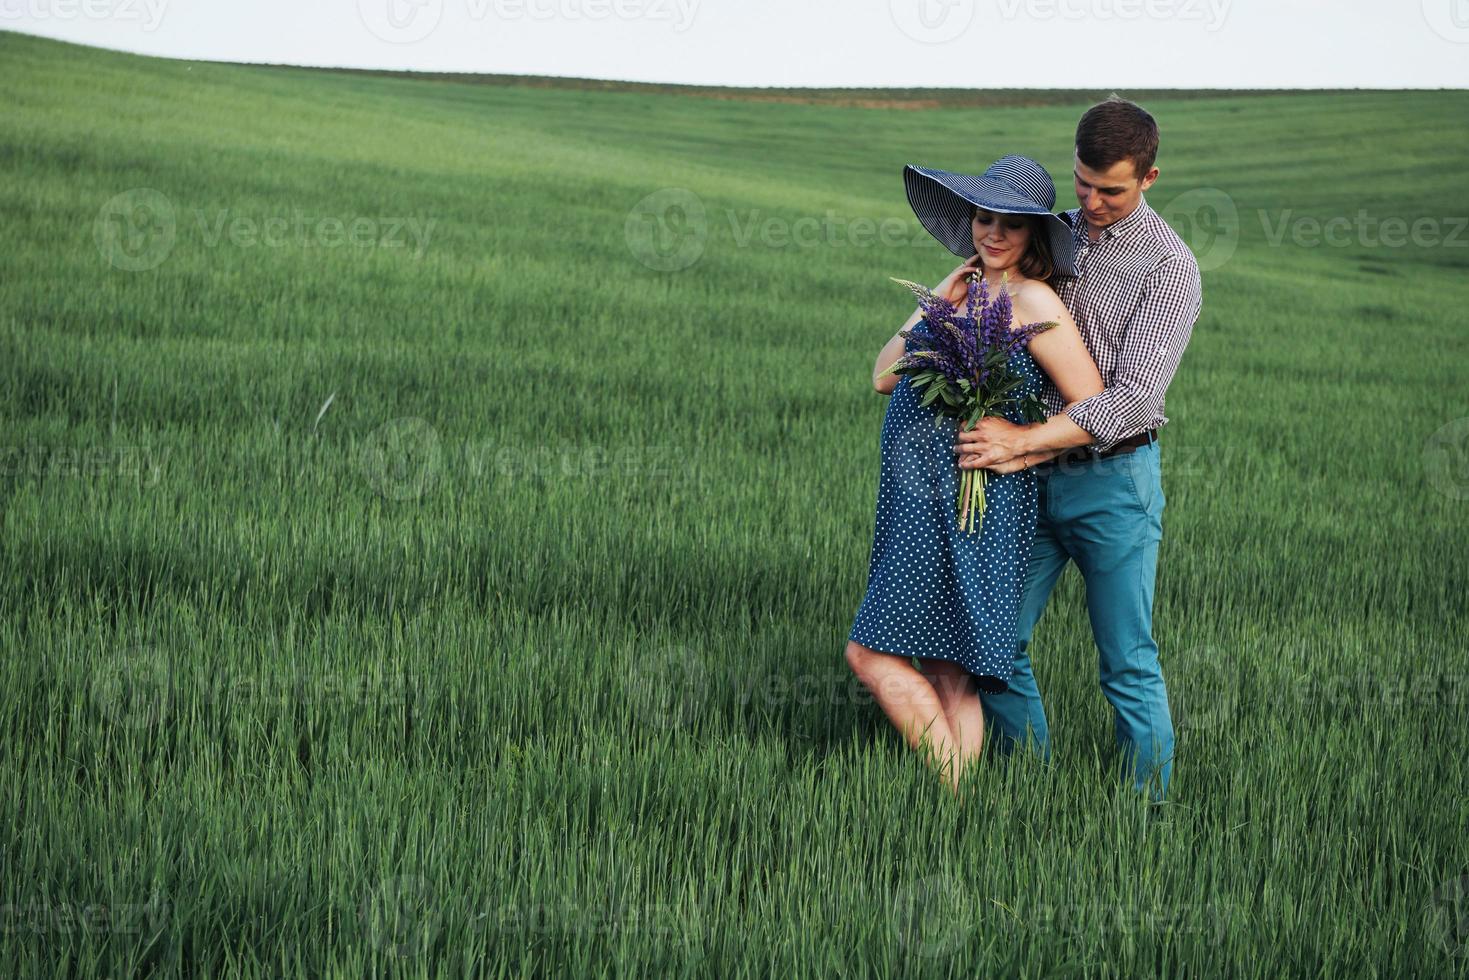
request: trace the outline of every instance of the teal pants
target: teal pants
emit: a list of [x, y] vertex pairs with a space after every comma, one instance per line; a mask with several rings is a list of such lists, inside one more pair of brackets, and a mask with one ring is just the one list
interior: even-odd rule
[[1151, 627], [1156, 565], [1165, 497], [1161, 487], [1159, 446], [1155, 440], [1128, 453], [1077, 463], [1045, 463], [1034, 468], [1039, 490], [1038, 521], [1020, 607], [1014, 672], [1007, 693], [982, 696], [989, 731], [998, 734], [997, 746], [1003, 753], [1028, 743], [1050, 760], [1049, 729], [1030, 659], [1030, 639], [1066, 562], [1074, 560], [1084, 578], [1087, 609], [1096, 645], [1101, 690], [1113, 708], [1115, 741], [1121, 754], [1122, 768], [1137, 790], [1161, 801], [1166, 795], [1174, 747], [1174, 735], [1165, 684]]

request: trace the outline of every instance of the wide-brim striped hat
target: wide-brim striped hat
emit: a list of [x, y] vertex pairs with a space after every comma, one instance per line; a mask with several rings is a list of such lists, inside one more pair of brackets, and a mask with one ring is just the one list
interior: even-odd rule
[[940, 242], [956, 255], [966, 259], [975, 253], [971, 223], [974, 205], [998, 213], [1045, 215], [1052, 252], [1059, 274], [1075, 276], [1075, 247], [1071, 227], [1051, 210], [1055, 202], [1054, 184], [1048, 171], [1033, 159], [1017, 155], [1007, 155], [990, 166], [981, 177], [909, 165], [903, 171], [908, 200], [920, 222]]

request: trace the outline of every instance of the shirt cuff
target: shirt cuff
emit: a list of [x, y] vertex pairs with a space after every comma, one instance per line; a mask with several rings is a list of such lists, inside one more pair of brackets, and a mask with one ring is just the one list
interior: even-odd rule
[[1120, 441], [1120, 435], [1113, 433], [1105, 421], [1107, 414], [1104, 404], [1098, 402], [1106, 395], [1105, 391], [1081, 401], [1065, 410], [1065, 414], [1078, 426], [1093, 436], [1094, 441], [1085, 447], [1099, 453], [1109, 450], [1116, 442]]

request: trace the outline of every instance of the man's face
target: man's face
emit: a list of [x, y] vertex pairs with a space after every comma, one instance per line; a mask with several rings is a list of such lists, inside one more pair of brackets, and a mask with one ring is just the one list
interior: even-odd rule
[[1095, 228], [1105, 227], [1132, 212], [1139, 202], [1141, 194], [1153, 185], [1158, 175], [1157, 166], [1153, 167], [1140, 179], [1136, 176], [1134, 163], [1129, 159], [1124, 159], [1103, 170], [1094, 170], [1086, 166], [1074, 155], [1073, 161], [1075, 186], [1078, 201], [1087, 222]]

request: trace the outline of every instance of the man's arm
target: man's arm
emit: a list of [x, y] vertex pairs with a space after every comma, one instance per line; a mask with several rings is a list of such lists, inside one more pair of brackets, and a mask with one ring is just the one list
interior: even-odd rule
[[[1060, 445], [1059, 439], [1073, 438], [1075, 429], [1094, 437], [1098, 451], [1105, 451], [1121, 440], [1146, 430], [1160, 413], [1165, 392], [1176, 371], [1201, 309], [1201, 287], [1197, 264], [1185, 253], [1169, 257], [1150, 274], [1142, 301], [1123, 335], [1113, 380], [1102, 392], [1072, 404], [1031, 434], [1040, 441], [1030, 446], [1037, 449]], [[1054, 425], [1053, 431], [1042, 433], [1038, 429]], [[1069, 429], [1060, 419], [1066, 419], [1073, 425]]]
[[1092, 443], [1093, 436], [1070, 420], [1063, 412], [1052, 417], [1043, 423], [1017, 425], [999, 417], [982, 418], [973, 429], [958, 436], [960, 442], [952, 447], [959, 454], [958, 466], [963, 469], [982, 468], [1001, 474], [1019, 471], [1054, 458], [1072, 446]]
[[[1023, 435], [1018, 447], [1020, 454], [1037, 454], [1049, 451], [1056, 454], [1075, 446], [1084, 446], [1092, 443], [1095, 437], [1091, 432], [1077, 424], [1064, 410], [1042, 423], [1033, 423], [1022, 427]], [[1085, 402], [1076, 402], [1072, 405], [1080, 405]]]
[[[1016, 425], [998, 417], [984, 418], [954, 446], [961, 468], [983, 467], [998, 472], [1013, 471], [1009, 464], [1022, 460], [1026, 454], [1053, 453], [1075, 446], [1091, 445], [1103, 452], [1121, 440], [1146, 429], [1159, 411], [1165, 391], [1175, 372], [1201, 308], [1201, 289], [1197, 267], [1190, 254], [1171, 256], [1149, 275], [1143, 298], [1123, 335], [1112, 383], [1096, 394], [1068, 404], [1061, 412], [1042, 423]], [[1031, 456], [1031, 466], [1043, 457]]]

